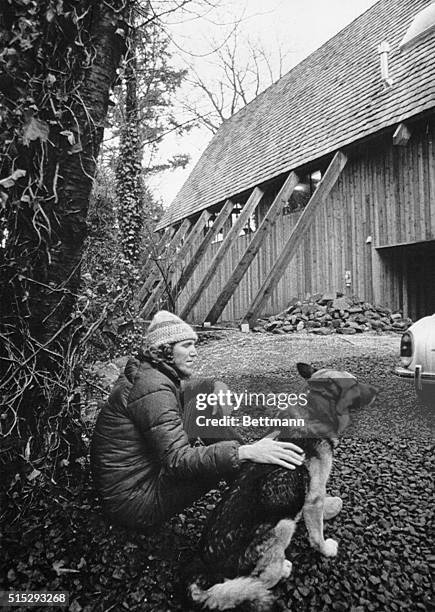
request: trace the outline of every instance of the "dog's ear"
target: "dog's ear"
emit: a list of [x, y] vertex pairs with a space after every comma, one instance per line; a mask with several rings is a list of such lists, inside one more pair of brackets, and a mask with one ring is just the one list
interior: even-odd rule
[[306, 363], [300, 362], [299, 361], [296, 365], [298, 371], [301, 376], [306, 379], [310, 379], [312, 376], [316, 371], [311, 365]]
[[364, 383], [359, 383], [360, 395], [360, 406], [362, 407], [366, 406], [370, 406], [372, 402], [376, 399], [379, 391], [377, 388], [372, 385]]

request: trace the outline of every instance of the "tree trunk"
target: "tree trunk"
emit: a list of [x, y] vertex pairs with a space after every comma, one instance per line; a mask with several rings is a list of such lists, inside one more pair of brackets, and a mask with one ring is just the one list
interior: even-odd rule
[[129, 1], [65, 0], [55, 6], [47, 0], [36, 3], [14, 3], [5, 7], [0, 16], [0, 30], [6, 51], [0, 58], [0, 101], [5, 102], [3, 118], [6, 125], [0, 144], [3, 160], [0, 170], [0, 227], [3, 243], [0, 247], [1, 292], [0, 309], [0, 386], [2, 390], [0, 422], [3, 444], [11, 461], [19, 454], [34, 465], [42, 465], [49, 455], [61, 458], [64, 450], [69, 454], [75, 438], [67, 433], [72, 429], [80, 440], [77, 407], [73, 406], [74, 369], [77, 364], [77, 345], [83, 331], [81, 314], [84, 308], [76, 306], [80, 281], [80, 268], [86, 234], [86, 219], [90, 195], [109, 102], [109, 94], [124, 47], [125, 22]]
[[33, 310], [32, 325], [35, 334], [42, 343], [48, 342], [70, 318], [80, 280], [80, 266], [84, 243], [87, 232], [86, 219], [90, 195], [109, 102], [109, 90], [114, 81], [121, 54], [121, 39], [115, 35], [114, 14], [104, 2], [92, 3], [97, 5], [91, 8], [91, 26], [90, 35], [95, 51], [95, 58], [78, 93], [82, 102], [75, 105], [75, 116], [82, 132], [80, 136], [82, 151], [72, 154], [67, 150], [51, 150], [50, 166], [58, 165], [59, 185], [58, 191], [58, 202], [53, 209], [52, 242], [50, 252], [51, 263], [46, 268], [44, 283], [61, 287], [72, 293], [66, 293], [62, 304], [55, 292], [40, 287], [32, 294], [38, 306]]

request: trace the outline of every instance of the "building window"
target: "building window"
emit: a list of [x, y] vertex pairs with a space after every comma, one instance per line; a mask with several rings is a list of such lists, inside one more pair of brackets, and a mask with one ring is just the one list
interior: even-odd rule
[[[256, 231], [258, 226], [258, 221], [257, 210], [255, 210], [248, 220], [246, 224], [242, 229], [239, 234], [239, 236], [242, 236], [250, 234]], [[235, 204], [235, 205], [231, 214], [231, 226], [233, 226], [237, 220], [240, 215], [243, 208], [241, 204]]]
[[[213, 226], [218, 215], [218, 213], [212, 213], [210, 217], [207, 222], [205, 229], [205, 233], [207, 233]], [[222, 227], [221, 229], [212, 240], [212, 244], [218, 243], [223, 241], [224, 237], [224, 233]]]
[[322, 175], [321, 171], [319, 170], [303, 175], [300, 181], [296, 186], [287, 203], [283, 208], [283, 215], [288, 215], [295, 212], [302, 211], [305, 207], [316, 189], [321, 179]]

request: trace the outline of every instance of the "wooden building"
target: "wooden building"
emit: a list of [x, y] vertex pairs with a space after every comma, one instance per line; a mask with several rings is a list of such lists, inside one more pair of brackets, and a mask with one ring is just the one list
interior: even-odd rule
[[[381, 0], [222, 125], [158, 226], [167, 251], [173, 250], [172, 289], [178, 314], [193, 322], [244, 319], [253, 322], [259, 315], [273, 314], [285, 308], [291, 298], [313, 293], [339, 290], [401, 311], [415, 318], [435, 311], [435, 16], [435, 4], [430, 0]], [[149, 316], [164, 293], [162, 282], [149, 282], [143, 291], [144, 313]]]

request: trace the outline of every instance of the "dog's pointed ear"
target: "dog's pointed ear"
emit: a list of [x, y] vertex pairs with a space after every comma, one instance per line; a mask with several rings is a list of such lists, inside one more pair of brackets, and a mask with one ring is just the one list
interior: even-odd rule
[[298, 371], [301, 376], [306, 379], [310, 379], [315, 372], [316, 370], [309, 364], [301, 362], [298, 362], [296, 365]]

